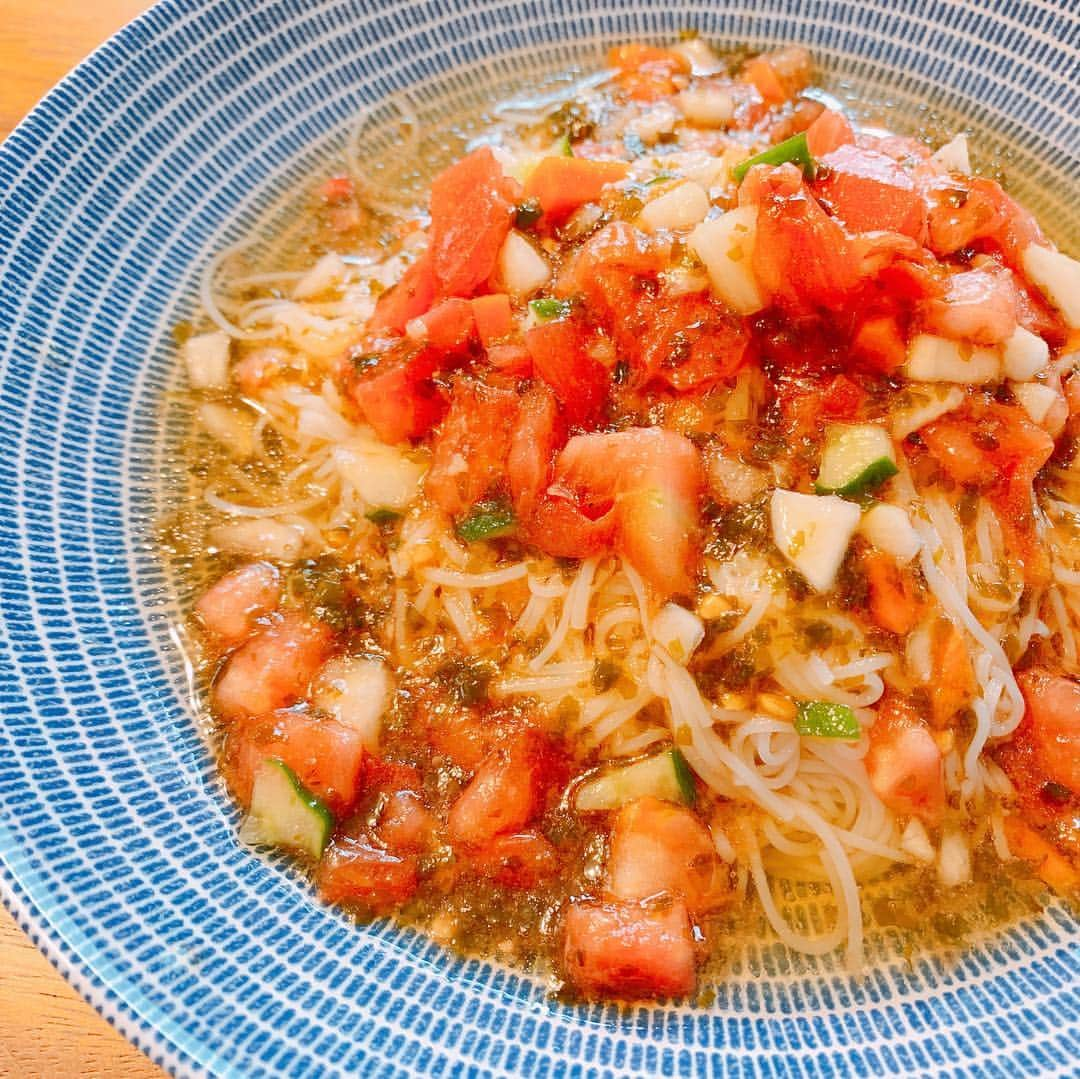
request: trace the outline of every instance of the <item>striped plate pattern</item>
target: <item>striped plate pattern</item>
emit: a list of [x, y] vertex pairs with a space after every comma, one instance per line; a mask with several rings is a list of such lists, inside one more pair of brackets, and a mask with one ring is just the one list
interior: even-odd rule
[[333, 154], [357, 109], [404, 87], [434, 111], [549, 68], [596, 60], [601, 44], [695, 28], [725, 44], [803, 41], [815, 50], [839, 92], [870, 85], [895, 124], [933, 110], [965, 116], [985, 159], [1004, 152], [1012, 188], [1037, 209], [1060, 244], [1080, 246], [1076, 198], [1080, 166], [1080, 23], [1075, 0], [747, 0], [653, 3], [612, 0], [165, 0], [73, 72], [0, 149], [0, 892], [22, 926], [87, 999], [153, 1059], [177, 1075], [666, 1075], [1074, 1074], [1080, 1046], [1080, 951], [1075, 920], [1060, 907], [1002, 932], [959, 958], [903, 961], [882, 944], [882, 963], [857, 980], [829, 961], [800, 965], [769, 945], [741, 960], [710, 1006], [622, 1010], [557, 1004], [538, 980], [483, 963], [457, 960], [416, 934], [381, 923], [363, 930], [316, 904], [289, 868], [243, 850], [187, 697], [184, 665], [170, 633], [173, 591], [152, 547], [167, 460], [163, 395], [176, 381], [169, 329], [194, 310], [197, 272], [212, 251], [285, 210], [292, 190]]

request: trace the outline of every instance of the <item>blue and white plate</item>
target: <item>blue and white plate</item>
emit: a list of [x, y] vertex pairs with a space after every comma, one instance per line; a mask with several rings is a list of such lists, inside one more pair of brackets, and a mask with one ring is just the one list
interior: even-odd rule
[[184, 666], [169, 634], [172, 594], [151, 549], [164, 467], [161, 397], [176, 381], [169, 329], [195, 308], [197, 271], [214, 249], [250, 230], [329, 157], [360, 107], [403, 87], [428, 107], [540, 69], [599, 57], [602, 44], [695, 29], [723, 44], [807, 43], [838, 88], [872, 85], [900, 124], [923, 102], [967, 116], [984, 160], [1005, 151], [1011, 187], [1037, 210], [1058, 242], [1076, 250], [1080, 236], [1080, 20], [1076, 0], [546, 0], [164, 0], [72, 73], [0, 149], [0, 893], [28, 934], [101, 1013], [164, 1068], [182, 1075], [824, 1075], [926, 1072], [971, 1076], [1075, 1073], [1080, 1052], [1080, 955], [1075, 922], [1059, 907], [1003, 932], [958, 960], [890, 961], [858, 981], [827, 965], [797, 971], [773, 951], [719, 984], [713, 1006], [645, 1009], [571, 1008], [549, 1000], [540, 982], [487, 964], [457, 960], [419, 936], [382, 923], [363, 930], [313, 902], [303, 881], [237, 845], [234, 819], [187, 701]]

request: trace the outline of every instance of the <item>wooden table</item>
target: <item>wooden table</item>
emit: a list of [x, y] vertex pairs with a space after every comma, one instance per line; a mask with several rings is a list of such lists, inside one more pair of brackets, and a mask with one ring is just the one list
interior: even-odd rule
[[[80, 998], [18, 929], [6, 911], [0, 906], [0, 1077], [14, 1079], [80, 1079], [91, 1076], [112, 1079], [159, 1079], [163, 1075]], [[52, 85], [111, 34], [151, 5], [149, 0], [0, 0], [0, 139], [6, 135]]]

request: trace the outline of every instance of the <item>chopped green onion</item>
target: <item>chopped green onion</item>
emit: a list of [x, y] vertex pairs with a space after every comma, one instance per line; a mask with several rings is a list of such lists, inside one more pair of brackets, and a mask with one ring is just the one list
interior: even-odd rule
[[692, 771], [682, 752], [677, 748], [672, 748], [671, 753], [674, 774], [686, 805], [694, 805], [697, 797], [697, 790]]
[[529, 229], [539, 221], [543, 213], [539, 200], [535, 198], [525, 200], [515, 208], [515, 226], [520, 229]]
[[400, 519], [401, 515], [398, 511], [385, 507], [374, 507], [365, 512], [365, 518], [372, 523], [380, 526], [392, 523]]
[[766, 150], [747, 159], [734, 167], [731, 172], [737, 182], [742, 182], [750, 168], [758, 164], [779, 165], [789, 162], [798, 164], [808, 178], [813, 179], [816, 169], [816, 164], [809, 150], [805, 133], [801, 133], [771, 147]]
[[547, 322], [566, 317], [569, 315], [571, 307], [569, 303], [552, 297], [546, 297], [531, 301], [529, 306], [536, 318], [542, 322]]
[[462, 539], [469, 543], [481, 540], [495, 538], [509, 534], [516, 526], [516, 519], [512, 508], [505, 502], [497, 500], [485, 500], [476, 504], [470, 514], [457, 524], [457, 532]]
[[559, 155], [565, 157], [574, 157], [569, 131], [567, 131], [556, 141], [555, 148]]
[[853, 740], [858, 738], [861, 732], [861, 727], [851, 708], [846, 705], [822, 701], [802, 701], [797, 704], [797, 713], [794, 723], [795, 730], [803, 736], [830, 738]]

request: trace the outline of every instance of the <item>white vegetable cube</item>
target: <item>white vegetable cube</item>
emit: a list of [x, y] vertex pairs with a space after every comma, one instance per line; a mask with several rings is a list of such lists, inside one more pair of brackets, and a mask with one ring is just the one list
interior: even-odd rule
[[850, 542], [860, 522], [859, 505], [834, 495], [809, 495], [777, 489], [771, 499], [771, 522], [774, 541], [781, 553], [803, 576], [815, 591], [824, 592], [832, 588]]
[[765, 305], [752, 268], [752, 259], [756, 235], [757, 210], [753, 207], [740, 207], [697, 226], [689, 237], [689, 247], [705, 266], [714, 292], [735, 312], [744, 315], [756, 312]]
[[923, 385], [912, 384], [907, 387], [907, 392], [911, 400], [911, 404], [895, 412], [892, 419], [892, 432], [895, 439], [900, 440], [962, 405], [966, 398], [963, 390], [956, 386], [946, 386], [931, 383]]
[[993, 383], [1001, 379], [1002, 360], [997, 352], [988, 348], [968, 346], [955, 341], [929, 334], [920, 334], [911, 339], [908, 348], [908, 356], [905, 370], [908, 378], [918, 381], [931, 382], [951, 382], [970, 385]]
[[938, 855], [938, 878], [945, 887], [956, 887], [972, 880], [971, 859], [969, 844], [963, 833], [955, 829], [948, 828], [943, 833]]
[[376, 657], [360, 656], [341, 656], [330, 660], [323, 666], [313, 686], [312, 702], [318, 708], [326, 712], [339, 722], [357, 731], [362, 737], [366, 748], [373, 753], [378, 752], [382, 718], [388, 707], [394, 690], [393, 679], [385, 663]]
[[1072, 329], [1080, 329], [1080, 263], [1058, 251], [1032, 243], [1024, 251], [1021, 258], [1023, 268], [1028, 278], [1035, 283], [1062, 315]]
[[297, 282], [293, 290], [293, 298], [297, 300], [308, 300], [319, 295], [340, 284], [347, 275], [349, 269], [339, 254], [332, 252], [319, 259], [307, 274]]
[[653, 620], [651, 627], [651, 633], [654, 640], [667, 650], [674, 660], [684, 664], [704, 639], [704, 624], [698, 616], [678, 604], [668, 602], [658, 613]]
[[517, 231], [510, 231], [499, 253], [497, 268], [499, 277], [508, 292], [515, 296], [522, 297], [527, 296], [544, 286], [549, 280], [551, 273], [550, 265], [530, 241]]
[[1004, 372], [1007, 378], [1019, 382], [1028, 382], [1045, 369], [1049, 360], [1049, 346], [1042, 338], [1020, 326], [1004, 344], [1003, 354], [1004, 360]]
[[875, 505], [864, 514], [860, 522], [859, 531], [873, 546], [893, 556], [898, 563], [906, 565], [912, 561], [922, 547], [921, 539], [911, 523], [906, 511], [897, 506], [881, 503]]
[[683, 91], [676, 100], [679, 107], [688, 121], [698, 126], [716, 128], [725, 126], [734, 118], [735, 104], [733, 96], [726, 91], [718, 88], [701, 88]]
[[935, 856], [935, 852], [929, 836], [925, 827], [919, 819], [912, 817], [904, 829], [901, 839], [901, 848], [918, 861], [927, 864], [933, 863]]
[[1061, 398], [1057, 391], [1046, 385], [1039, 383], [1030, 382], [1014, 384], [1011, 388], [1018, 401], [1035, 424], [1043, 424], [1052, 408]]
[[350, 484], [367, 506], [403, 510], [416, 498], [425, 467], [393, 447], [374, 442], [368, 443], [358, 441], [352, 444], [334, 447], [332, 454], [335, 465], [343, 480]]
[[971, 170], [968, 147], [967, 134], [961, 133], [942, 146], [932, 155], [932, 159], [951, 171], [969, 174]]
[[228, 382], [228, 369], [230, 354], [230, 337], [223, 332], [216, 331], [191, 337], [184, 345], [184, 357], [188, 372], [190, 384], [195, 389], [214, 389], [226, 387]]
[[649, 202], [640, 213], [637, 223], [647, 231], [675, 230], [692, 227], [703, 221], [710, 209], [709, 196], [699, 184], [692, 182], [684, 182]]

